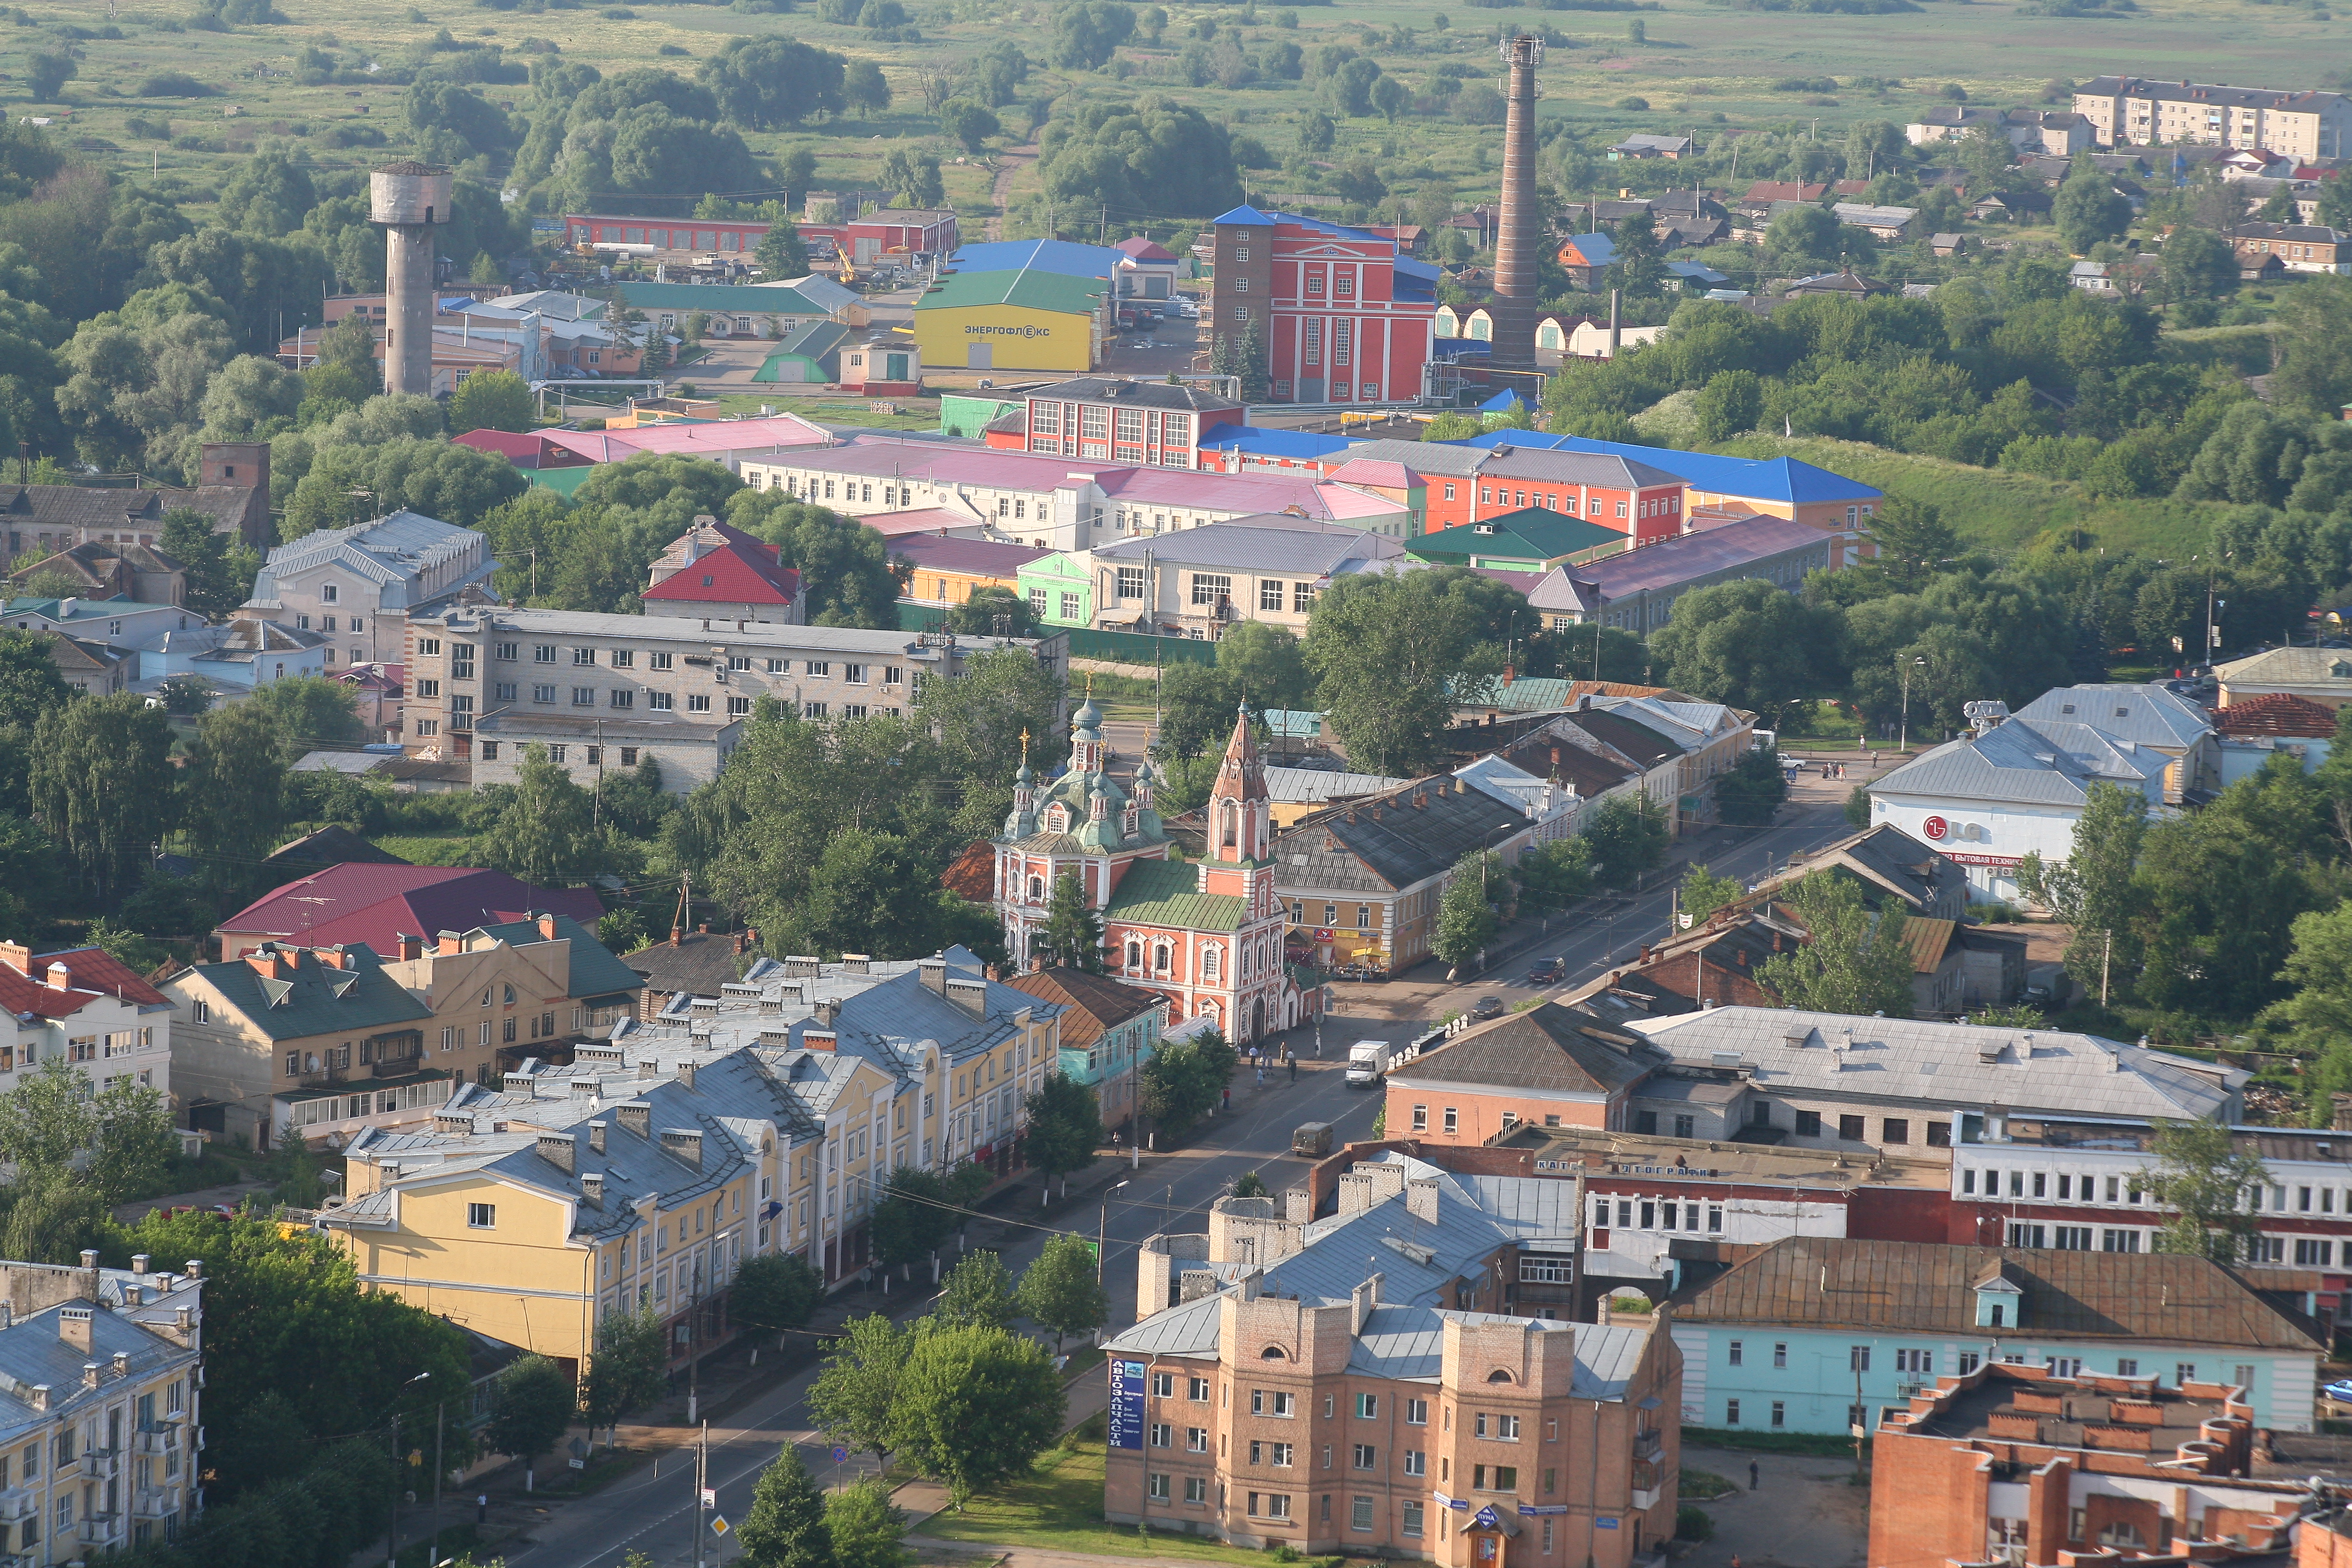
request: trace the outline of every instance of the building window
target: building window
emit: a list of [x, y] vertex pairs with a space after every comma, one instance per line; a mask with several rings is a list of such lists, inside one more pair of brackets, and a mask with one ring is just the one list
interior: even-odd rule
[[1770, 1403], [1769, 1424], [1772, 1429], [1782, 1429], [1785, 1426], [1785, 1401], [1775, 1400]]
[[1425, 1503], [1415, 1500], [1407, 1500], [1402, 1504], [1400, 1533], [1404, 1536], [1416, 1538], [1423, 1537], [1425, 1530]]
[[468, 1203], [467, 1224], [471, 1228], [495, 1228], [495, 1205], [485, 1203]]
[[1883, 1142], [1892, 1145], [1908, 1144], [1910, 1122], [1906, 1119], [1883, 1119]]
[[1443, 1113], [1443, 1131], [1451, 1135], [1458, 1131], [1458, 1110], [1454, 1107], [1445, 1107]]
[[1374, 1511], [1373, 1500], [1366, 1496], [1352, 1497], [1350, 1508], [1350, 1527], [1353, 1531], [1370, 1532], [1373, 1528]]
[[1353, 1444], [1353, 1468], [1360, 1470], [1370, 1470], [1376, 1468], [1376, 1447], [1370, 1445]]
[[1839, 1136], [1842, 1141], [1861, 1142], [1865, 1139], [1864, 1118], [1859, 1115], [1841, 1115], [1839, 1119]]
[[1513, 1466], [1496, 1466], [1476, 1465], [1474, 1468], [1473, 1490], [1505, 1492], [1515, 1492], [1517, 1488], [1517, 1468]]
[[1744, 1364], [1744, 1342], [1738, 1340], [1727, 1341], [1727, 1365], [1739, 1366]]
[[1215, 605], [1230, 600], [1232, 584], [1230, 575], [1219, 574], [1193, 574], [1192, 577], [1191, 602], [1193, 605]]
[[1170, 1477], [1167, 1473], [1152, 1472], [1148, 1476], [1149, 1495], [1153, 1500], [1167, 1501], [1171, 1496]]
[[1186, 1477], [1184, 1482], [1184, 1501], [1190, 1504], [1205, 1504], [1207, 1496], [1207, 1479], [1203, 1477]]

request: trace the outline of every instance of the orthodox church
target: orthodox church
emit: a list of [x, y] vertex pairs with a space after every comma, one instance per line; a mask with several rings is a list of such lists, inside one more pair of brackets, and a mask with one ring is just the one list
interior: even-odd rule
[[1153, 800], [1162, 777], [1148, 754], [1136, 772], [1131, 794], [1106, 773], [1100, 711], [1089, 698], [1073, 715], [1072, 746], [1066, 772], [1040, 789], [1025, 763], [1016, 775], [1013, 804], [996, 847], [996, 904], [1011, 956], [1024, 968], [1035, 964], [1054, 889], [1061, 876], [1073, 875], [1102, 923], [1107, 973], [1169, 998], [1171, 1024], [1205, 1018], [1237, 1046], [1297, 1024], [1308, 1003], [1283, 963], [1286, 908], [1274, 893], [1271, 812], [1260, 759], [1244, 715], [1238, 716], [1207, 806], [1207, 858], [1195, 864], [1175, 858]]

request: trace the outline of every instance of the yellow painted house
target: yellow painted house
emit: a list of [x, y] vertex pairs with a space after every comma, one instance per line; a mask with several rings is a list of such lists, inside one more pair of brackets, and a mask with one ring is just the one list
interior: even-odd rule
[[1108, 279], [1072, 276], [1027, 268], [1016, 271], [961, 271], [946, 273], [914, 307], [914, 334], [924, 364], [930, 367], [1086, 373], [1097, 367], [1110, 332], [1110, 284]]
[[867, 1221], [891, 1170], [903, 1165], [941, 1170], [976, 1161], [1002, 1178], [1018, 1165], [1022, 1103], [1058, 1052], [1059, 1008], [989, 978], [961, 949], [913, 963], [762, 959], [719, 998], [677, 996], [657, 1018], [578, 1050], [569, 1066], [530, 1062], [496, 1086], [465, 1086], [437, 1115], [430, 1132], [366, 1131], [348, 1149], [349, 1196], [320, 1222], [352, 1250], [363, 1280], [466, 1327], [579, 1367], [593, 1352], [595, 1325], [612, 1314], [651, 1310], [668, 1325], [674, 1356], [731, 1334], [724, 1289], [746, 1258], [793, 1252], [806, 1257], [831, 1285], [858, 1275], [871, 1260]]

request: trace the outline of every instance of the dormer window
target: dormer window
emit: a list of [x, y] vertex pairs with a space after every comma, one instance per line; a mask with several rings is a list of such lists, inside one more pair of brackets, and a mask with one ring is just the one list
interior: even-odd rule
[[2017, 1283], [2010, 1278], [2007, 1265], [1992, 1268], [1979, 1279], [1974, 1288], [1977, 1307], [1976, 1326], [1983, 1328], [2006, 1328], [2019, 1326], [2021, 1321], [2022, 1292]]
[[320, 592], [322, 603], [331, 605], [339, 603], [339, 585], [331, 583], [322, 584]]

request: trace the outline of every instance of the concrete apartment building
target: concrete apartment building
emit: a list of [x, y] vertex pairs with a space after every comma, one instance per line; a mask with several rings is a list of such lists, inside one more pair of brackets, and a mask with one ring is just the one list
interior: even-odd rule
[[159, 1091], [167, 1106], [172, 1103], [172, 1010], [170, 1001], [137, 973], [99, 947], [82, 947], [37, 953], [22, 942], [0, 942], [0, 1091], [20, 1080], [14, 1075], [36, 1069], [49, 1059], [61, 1059], [79, 1068], [95, 1087], [108, 1087], [126, 1078]]
[[514, 781], [527, 743], [546, 744], [556, 760], [573, 771], [635, 766], [648, 752], [661, 763], [666, 788], [681, 795], [718, 774], [760, 696], [772, 696], [812, 719], [900, 712], [911, 706], [924, 679], [956, 677], [974, 657], [1005, 647], [1022, 648], [1060, 675], [1066, 668], [1066, 638], [1002, 639], [793, 625], [785, 622], [614, 615], [459, 605], [411, 619], [407, 628], [407, 727], [412, 746], [473, 759], [475, 784]]
[[172, 1542], [197, 1515], [201, 1499], [203, 1266], [193, 1259], [182, 1274], [152, 1271], [146, 1255], [133, 1257], [130, 1269], [101, 1268], [96, 1251], [83, 1251], [78, 1267], [11, 1261], [0, 1263], [0, 1365], [9, 1374], [0, 1397], [0, 1561], [26, 1566], [79, 1563]]
[[1063, 562], [1087, 580], [1097, 625], [1170, 631], [1213, 639], [1226, 626], [1243, 621], [1264, 621], [1304, 635], [1322, 584], [1341, 574], [1371, 571], [1405, 554], [1403, 542], [1352, 527], [1320, 524], [1281, 514], [1260, 514], [1164, 535], [1130, 538], [1037, 563], [1037, 573]]
[[160, 542], [162, 521], [166, 512], [186, 507], [210, 517], [215, 532], [229, 534], [259, 550], [275, 540], [269, 511], [269, 448], [267, 443], [205, 443], [201, 447], [198, 483], [193, 487], [102, 488], [68, 485], [0, 485], [0, 531], [11, 563], [28, 552], [44, 554], [92, 543], [155, 545]]
[[239, 616], [321, 634], [329, 667], [403, 661], [406, 621], [413, 616], [434, 614], [468, 588], [487, 590], [494, 566], [484, 534], [405, 510], [345, 529], [321, 530], [271, 550]]
[[268, 1148], [289, 1134], [339, 1142], [367, 1128], [414, 1126], [429, 1119], [459, 1082], [489, 1083], [526, 1060], [606, 1036], [621, 1018], [634, 1016], [640, 980], [580, 925], [562, 915], [402, 939], [394, 952], [380, 956], [363, 943], [317, 948], [271, 942], [228, 961], [183, 969], [162, 988], [174, 1007], [183, 1105], [190, 1124]]
[[2089, 121], [2098, 146], [2210, 145], [2263, 150], [2300, 159], [2341, 157], [2352, 144], [2352, 100], [2336, 92], [2237, 87], [2105, 75], [2076, 86], [2074, 109]]
[[1677, 1490], [1680, 1365], [1672, 1341], [1645, 1316], [1596, 1324], [1560, 1316], [1573, 1293], [1578, 1183], [1458, 1174], [1392, 1153], [1339, 1176], [1337, 1214], [1314, 1219], [1307, 1193], [1214, 1203], [1208, 1235], [1152, 1237], [1139, 1258], [1139, 1321], [1108, 1343], [1111, 1399], [1106, 1517], [1244, 1545], [1418, 1559], [1470, 1568], [1514, 1563], [1621, 1568], [1646, 1560], [1671, 1536]]

